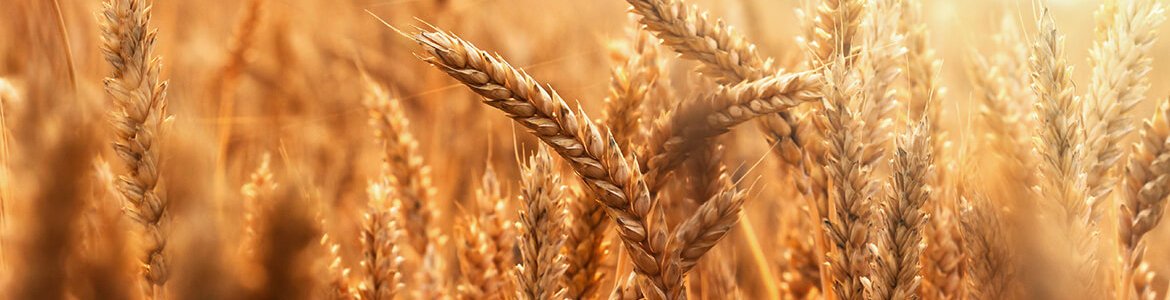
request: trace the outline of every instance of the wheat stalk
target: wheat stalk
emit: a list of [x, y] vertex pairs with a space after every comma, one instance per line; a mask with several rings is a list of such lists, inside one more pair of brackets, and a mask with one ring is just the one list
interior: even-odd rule
[[102, 50], [105, 58], [113, 67], [113, 72], [104, 81], [107, 94], [112, 98], [116, 108], [110, 114], [115, 133], [114, 149], [123, 162], [125, 170], [119, 177], [119, 189], [126, 203], [125, 209], [129, 217], [142, 226], [142, 234], [145, 244], [139, 258], [145, 270], [144, 279], [149, 294], [155, 298], [164, 297], [164, 286], [169, 276], [166, 248], [168, 237], [169, 216], [167, 208], [169, 202], [159, 175], [161, 159], [159, 140], [163, 135], [171, 117], [167, 115], [166, 82], [160, 82], [159, 74], [161, 67], [161, 61], [152, 55], [156, 31], [148, 28], [151, 15], [150, 7], [145, 0], [108, 0], [103, 3], [103, 9], [99, 19], [102, 32]]
[[881, 229], [875, 238], [879, 241], [874, 248], [873, 254], [876, 259], [872, 267], [872, 284], [868, 295], [873, 299], [916, 299], [919, 281], [919, 260], [922, 254], [922, 233], [927, 214], [924, 210], [927, 203], [931, 198], [930, 181], [933, 171], [934, 160], [931, 147], [929, 121], [921, 120], [899, 138], [894, 155], [890, 162], [893, 173], [889, 180], [886, 201], [881, 204], [882, 209], [879, 214]]
[[[1141, 275], [1140, 265], [1144, 262], [1144, 255], [1146, 247], [1145, 238], [1146, 234], [1159, 224], [1164, 214], [1166, 197], [1170, 195], [1170, 138], [1170, 100], [1163, 100], [1154, 116], [1145, 122], [1141, 131], [1139, 141], [1134, 147], [1127, 166], [1124, 189], [1126, 193], [1120, 209], [1119, 238], [1122, 247], [1121, 252], [1123, 266], [1121, 284], [1118, 288], [1123, 290], [1125, 298], [1134, 298], [1147, 299], [1147, 295], [1154, 293], [1152, 287], [1140, 284], [1133, 278]], [[1131, 285], [1135, 290], [1130, 290]]]
[[518, 245], [521, 261], [515, 272], [518, 286], [517, 299], [563, 299], [565, 290], [562, 281], [565, 266], [561, 249], [564, 240], [563, 223], [559, 222], [563, 189], [558, 171], [554, 169], [554, 163], [546, 148], [542, 147], [536, 155], [531, 156], [521, 170], [521, 196], [525, 206], [520, 215]]

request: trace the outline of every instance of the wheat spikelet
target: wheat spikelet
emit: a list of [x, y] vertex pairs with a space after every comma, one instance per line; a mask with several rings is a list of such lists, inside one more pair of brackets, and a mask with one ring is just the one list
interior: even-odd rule
[[[1121, 252], [1123, 265], [1122, 284], [1119, 288], [1123, 290], [1126, 298], [1145, 298], [1146, 293], [1154, 293], [1151, 287], [1139, 284], [1140, 280], [1132, 278], [1141, 276], [1140, 264], [1144, 263], [1144, 255], [1146, 246], [1145, 239], [1146, 234], [1159, 224], [1164, 214], [1166, 197], [1170, 195], [1170, 143], [1167, 142], [1170, 137], [1170, 101], [1165, 100], [1160, 103], [1157, 111], [1152, 118], [1146, 121], [1141, 131], [1139, 142], [1134, 147], [1126, 169], [1124, 201], [1121, 205], [1119, 225], [1119, 238], [1122, 247]], [[1136, 289], [1130, 291], [1130, 284]]]
[[403, 259], [399, 252], [402, 232], [399, 228], [400, 204], [394, 191], [389, 186], [388, 178], [383, 178], [370, 184], [367, 190], [368, 196], [367, 210], [363, 217], [360, 241], [362, 245], [362, 259], [361, 264], [365, 272], [365, 277], [362, 283], [357, 287], [362, 299], [373, 299], [386, 300], [393, 299], [403, 288], [401, 270]]
[[539, 152], [529, 158], [526, 164], [522, 166], [521, 195], [525, 206], [520, 216], [518, 244], [521, 260], [515, 271], [518, 286], [517, 299], [564, 299], [563, 275], [565, 266], [561, 252], [564, 236], [562, 229], [563, 224], [560, 220], [563, 187], [553, 161], [546, 148], [540, 147]]
[[499, 59], [491, 56], [468, 43], [444, 32], [433, 31], [416, 34], [415, 39], [432, 55], [424, 59], [470, 87], [486, 99], [484, 103], [506, 112], [518, 123], [528, 128], [566, 160], [581, 178], [589, 189], [606, 208], [607, 213], [618, 227], [618, 232], [637, 272], [645, 278], [643, 288], [656, 290], [659, 294], [666, 295], [659, 262], [663, 254], [665, 241], [655, 242], [650, 237], [666, 234], [660, 230], [650, 231], [647, 220], [650, 209], [653, 205], [645, 184], [640, 179], [638, 167], [628, 165], [611, 137], [603, 139], [600, 131], [585, 118], [579, 119], [558, 94], [537, 84], [535, 80]]
[[144, 252], [139, 258], [145, 268], [144, 279], [150, 295], [156, 298], [165, 296], [163, 288], [169, 276], [166, 254], [169, 218], [167, 213], [168, 201], [159, 177], [161, 158], [159, 141], [169, 120], [166, 97], [167, 83], [159, 78], [161, 63], [153, 54], [155, 31], [148, 28], [151, 12], [150, 7], [145, 0], [108, 0], [103, 3], [103, 9], [99, 19], [102, 31], [102, 50], [105, 58], [113, 67], [112, 73], [104, 81], [106, 91], [113, 100], [116, 107], [110, 114], [116, 132], [114, 149], [122, 160], [125, 172], [119, 178], [119, 188], [125, 201], [128, 216], [143, 227]]
[[870, 3], [869, 11], [860, 26], [862, 47], [866, 50], [861, 55], [866, 65], [861, 69], [869, 79], [865, 85], [865, 96], [870, 98], [867, 102], [866, 111], [862, 112], [863, 120], [866, 124], [867, 135], [866, 139], [875, 145], [879, 145], [878, 149], [884, 149], [890, 139], [889, 128], [894, 121], [892, 113], [898, 104], [897, 92], [894, 88], [896, 81], [902, 74], [901, 61], [907, 52], [904, 42], [904, 37], [898, 30], [898, 21], [901, 16], [899, 2], [902, 0], [879, 0]]
[[1052, 217], [1057, 227], [1065, 232], [1062, 241], [1075, 268], [1076, 286], [1086, 292], [1075, 295], [1096, 295], [1100, 283], [1095, 280], [1097, 269], [1095, 225], [1091, 218], [1088, 203], [1082, 192], [1085, 187], [1083, 160], [1084, 154], [1081, 118], [1077, 117], [1080, 111], [1080, 101], [1073, 93], [1073, 85], [1070, 77], [1071, 68], [1064, 59], [1063, 37], [1058, 35], [1052, 17], [1046, 12], [1038, 21], [1039, 32], [1032, 50], [1031, 62], [1032, 70], [1032, 88], [1037, 97], [1036, 113], [1041, 124], [1035, 140], [1035, 151], [1041, 157], [1040, 174], [1042, 183], [1038, 188], [1040, 195], [1052, 209]]
[[929, 122], [922, 119], [899, 138], [894, 156], [890, 162], [893, 173], [888, 182], [889, 188], [885, 202], [881, 204], [882, 209], [880, 215], [882, 227], [876, 238], [879, 242], [874, 248], [881, 250], [874, 251], [875, 261], [872, 268], [872, 285], [868, 295], [873, 299], [917, 299], [919, 262], [922, 251], [921, 245], [923, 225], [926, 219], [925, 206], [931, 198], [930, 183], [934, 161], [931, 149]]
[[634, 29], [627, 29], [629, 45], [621, 44], [611, 46], [611, 60], [615, 65], [611, 70], [611, 77], [608, 96], [605, 100], [605, 110], [603, 116], [603, 123], [608, 125], [615, 139], [624, 151], [631, 151], [631, 143], [640, 143], [644, 130], [641, 119], [644, 103], [653, 96], [659, 84], [658, 79], [662, 70], [658, 57], [657, 42], [648, 32], [640, 29], [641, 25], [634, 23]]
[[1105, 202], [1117, 180], [1112, 173], [1115, 165], [1122, 159], [1123, 151], [1120, 141], [1135, 127], [1128, 114], [1143, 98], [1150, 85], [1148, 75], [1153, 67], [1150, 52], [1157, 37], [1156, 30], [1165, 19], [1164, 10], [1160, 2], [1153, 0], [1136, 0], [1122, 2], [1115, 12], [1111, 13], [1104, 6], [1099, 16], [1105, 24], [1100, 25], [1102, 37], [1095, 44], [1091, 52], [1092, 73], [1085, 114], [1086, 155], [1088, 162], [1086, 184], [1089, 190], [1087, 196], [1091, 197], [1090, 210], [1094, 220], [1099, 220], [1104, 213], [1100, 207], [1100, 202]]
[[430, 169], [424, 162], [418, 150], [418, 143], [410, 132], [409, 121], [402, 110], [399, 100], [394, 97], [382, 86], [367, 76], [363, 76], [365, 83], [365, 96], [364, 103], [370, 114], [370, 124], [374, 129], [376, 142], [382, 147], [387, 170], [390, 174], [390, 181], [403, 205], [402, 212], [405, 219], [405, 228], [409, 243], [417, 253], [425, 253], [428, 241], [438, 235], [431, 226], [432, 220], [438, 218], [434, 202], [434, 189], [431, 182]]

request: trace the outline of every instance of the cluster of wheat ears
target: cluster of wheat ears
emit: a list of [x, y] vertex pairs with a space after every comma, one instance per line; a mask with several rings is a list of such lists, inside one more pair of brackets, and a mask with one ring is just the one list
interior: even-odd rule
[[[1004, 12], [985, 50], [968, 51], [965, 61], [944, 66], [932, 45], [922, 0], [806, 0], [790, 25], [800, 31], [786, 58], [773, 59], [716, 15], [678, 0], [625, 0], [629, 18], [625, 35], [609, 42], [608, 89], [603, 101], [567, 101], [553, 86], [434, 23], [461, 24], [444, 16], [466, 14], [448, 1], [413, 1], [415, 24], [395, 27], [376, 11], [348, 8], [353, 19], [380, 31], [367, 40], [336, 42], [328, 34], [296, 35], [297, 19], [264, 17], [281, 1], [244, 0], [232, 33], [219, 57], [179, 54], [184, 71], [166, 72], [160, 36], [189, 34], [197, 29], [158, 31], [151, 0], [94, 0], [93, 14], [52, 1], [0, 2], [17, 21], [5, 32], [25, 40], [1, 43], [0, 78], [0, 132], [3, 136], [1, 269], [4, 299], [851, 299], [1166, 299], [1168, 261], [1146, 253], [1153, 240], [1170, 192], [1170, 98], [1150, 99], [1157, 32], [1167, 16], [1161, 0], [1112, 0], [1098, 6], [1087, 81], [1077, 88], [1062, 34], [1045, 2], [1032, 3], [1034, 13]], [[944, 92], [942, 71], [957, 66], [970, 80], [969, 122], [956, 126], [944, 116], [960, 96]], [[502, 38], [536, 26], [480, 34]], [[222, 60], [207, 72], [188, 66]], [[407, 47], [396, 54], [380, 54], [380, 47]], [[1156, 110], [1143, 114], [1143, 103], [1157, 100]], [[560, 83], [584, 81], [568, 73]]]

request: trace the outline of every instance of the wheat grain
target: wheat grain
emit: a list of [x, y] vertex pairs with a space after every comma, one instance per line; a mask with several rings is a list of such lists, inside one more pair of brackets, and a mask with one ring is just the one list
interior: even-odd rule
[[931, 212], [931, 219], [927, 222], [925, 231], [927, 235], [925, 239], [927, 246], [923, 253], [922, 267], [921, 293], [924, 299], [961, 299], [964, 294], [963, 290], [965, 283], [963, 272], [967, 270], [965, 246], [961, 231], [957, 207], [957, 199], [948, 193], [944, 193], [939, 197], [935, 198], [930, 208]]
[[145, 245], [139, 258], [145, 268], [144, 279], [150, 295], [155, 298], [165, 297], [164, 286], [169, 276], [166, 254], [169, 221], [170, 217], [167, 209], [169, 201], [159, 175], [161, 166], [160, 141], [171, 118], [168, 114], [166, 97], [167, 83], [159, 78], [161, 66], [160, 60], [152, 55], [156, 31], [148, 28], [151, 15], [150, 7], [145, 0], [106, 0], [103, 4], [100, 20], [102, 32], [102, 50], [105, 58], [113, 67], [112, 73], [104, 81], [107, 94], [112, 98], [116, 108], [110, 114], [115, 132], [114, 150], [122, 160], [125, 171], [119, 178], [119, 187], [124, 199], [128, 216], [143, 227], [142, 235]]
[[319, 295], [325, 299], [342, 300], [349, 300], [356, 299], [357, 291], [351, 284], [351, 270], [343, 267], [343, 260], [340, 254], [341, 246], [331, 239], [328, 234], [323, 234], [317, 243], [329, 254], [325, 257], [328, 259], [326, 266], [327, 285]]

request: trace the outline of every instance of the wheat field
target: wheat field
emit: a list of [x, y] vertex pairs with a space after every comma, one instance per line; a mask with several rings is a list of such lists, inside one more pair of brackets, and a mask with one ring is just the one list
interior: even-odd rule
[[1158, 38], [1168, 28], [1165, 0], [611, 0], [571, 1], [513, 0], [0, 0], [0, 299], [927, 299], [1167, 299], [1170, 287], [1170, 229], [1160, 225], [1170, 191], [1170, 43]]

